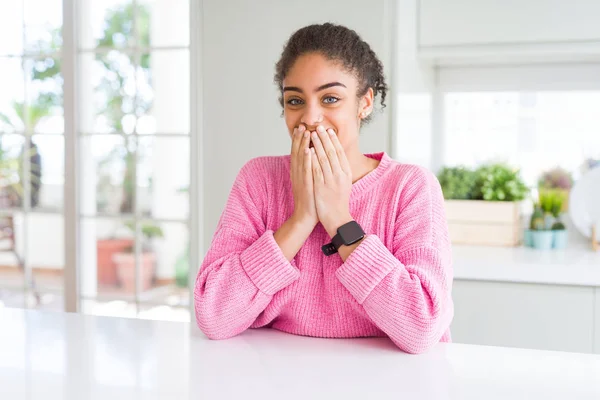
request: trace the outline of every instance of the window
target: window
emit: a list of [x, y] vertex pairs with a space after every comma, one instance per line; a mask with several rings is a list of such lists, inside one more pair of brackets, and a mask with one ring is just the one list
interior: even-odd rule
[[62, 2], [58, 0], [22, 0], [0, 2], [0, 66], [0, 178], [0, 304], [31, 307], [62, 308], [63, 285], [60, 273], [64, 263], [62, 237], [63, 232], [64, 138], [64, 121], [61, 64], [62, 32]]
[[600, 158], [600, 68], [600, 64], [539, 64], [511, 66], [448, 66], [430, 70], [432, 87], [423, 87], [421, 92], [399, 92], [395, 106], [396, 125], [394, 153], [404, 162], [420, 164], [437, 171], [442, 166], [464, 166], [475, 167], [483, 163], [498, 161], [508, 163], [520, 169], [527, 184], [534, 188], [542, 172], [557, 166], [569, 170], [577, 180], [585, 165]]
[[521, 168], [522, 175], [528, 185], [534, 187], [543, 171], [558, 166], [568, 170], [577, 176], [580, 167], [586, 159], [600, 156], [600, 91], [514, 91], [492, 92], [456, 92], [444, 94], [444, 116], [443, 125], [445, 145], [444, 158], [447, 165], [457, 165], [476, 166], [482, 163], [493, 160], [503, 161]]
[[[190, 230], [190, 199], [188, 195], [191, 179], [190, 154], [190, 0], [83, 0], [63, 5], [62, 0], [21, 0], [1, 3], [0, 9], [0, 86], [0, 211], [7, 240], [0, 239], [0, 303], [17, 306], [27, 301], [30, 306], [63, 309], [62, 286], [65, 263], [64, 217], [75, 211], [64, 209], [65, 161], [65, 115], [76, 115], [80, 181], [75, 185], [80, 207], [78, 216], [80, 248], [79, 293], [83, 311], [90, 313], [190, 320], [188, 283]], [[77, 33], [69, 42], [77, 43], [74, 49], [62, 48], [63, 8], [74, 4]], [[73, 80], [77, 91], [75, 101], [63, 101], [63, 79]], [[62, 76], [61, 62], [72, 61], [74, 56], [78, 67], [75, 76]], [[11, 246], [10, 233], [14, 232], [15, 244]], [[47, 293], [55, 293], [50, 301]]]

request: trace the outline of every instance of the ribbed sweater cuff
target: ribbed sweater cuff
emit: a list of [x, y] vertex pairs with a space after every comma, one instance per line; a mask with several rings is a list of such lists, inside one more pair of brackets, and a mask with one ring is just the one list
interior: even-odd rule
[[300, 272], [287, 260], [274, 238], [272, 230], [268, 230], [257, 240], [244, 251], [240, 254], [240, 260], [243, 267], [249, 277], [259, 290], [268, 295], [272, 295], [289, 285], [300, 277]]
[[336, 272], [338, 279], [348, 290], [361, 305], [374, 289], [395, 267], [399, 262], [390, 252], [376, 235], [368, 235], [360, 244], [349, 256]]

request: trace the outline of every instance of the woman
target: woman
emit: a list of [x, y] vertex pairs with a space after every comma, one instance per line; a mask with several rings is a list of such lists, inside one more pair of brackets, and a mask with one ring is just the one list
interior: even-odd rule
[[281, 93], [280, 101], [292, 144], [290, 156], [254, 158], [242, 168], [235, 181], [209, 250], [200, 269], [195, 286], [195, 306], [198, 325], [209, 338], [222, 339], [234, 336], [249, 328], [270, 327], [293, 334], [332, 338], [387, 336], [402, 350], [412, 353], [423, 352], [439, 342], [450, 340], [449, 327], [453, 315], [451, 251], [440, 186], [434, 175], [421, 167], [396, 162], [385, 153], [361, 154], [358, 141], [360, 127], [370, 120], [378, 95], [384, 108], [387, 89], [381, 63], [367, 44], [353, 30], [328, 23], [304, 27], [291, 36], [276, 67], [275, 81]]

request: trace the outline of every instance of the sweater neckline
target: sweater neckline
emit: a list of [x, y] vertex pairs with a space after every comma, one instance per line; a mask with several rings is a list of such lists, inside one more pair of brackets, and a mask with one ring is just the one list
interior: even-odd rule
[[350, 201], [360, 196], [376, 183], [384, 174], [388, 170], [392, 160], [387, 154], [386, 152], [380, 152], [376, 153], [363, 154], [368, 157], [380, 161], [376, 168], [371, 171], [354, 183], [352, 185]]

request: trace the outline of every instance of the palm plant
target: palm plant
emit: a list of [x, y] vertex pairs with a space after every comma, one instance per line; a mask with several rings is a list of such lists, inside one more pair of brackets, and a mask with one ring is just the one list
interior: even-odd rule
[[[135, 97], [135, 104], [130, 104], [132, 100], [125, 95], [126, 86], [129, 82], [131, 69], [136, 64], [134, 59], [135, 55], [127, 55], [125, 65], [112, 59], [109, 53], [109, 56], [98, 54], [95, 59], [110, 73], [104, 75], [98, 89], [106, 95], [106, 105], [97, 112], [106, 119], [112, 130], [118, 134], [124, 135], [123, 119], [133, 111], [136, 118], [150, 110], [151, 103], [140, 96]], [[138, 15], [136, 20], [138, 35], [138, 47], [148, 47], [150, 40], [150, 33], [149, 29], [150, 17], [149, 9], [141, 4], [137, 4], [137, 13], [134, 13], [133, 4], [129, 4], [116, 7], [107, 12], [103, 34], [98, 43], [98, 47], [114, 47], [123, 37], [128, 38], [133, 34], [133, 23], [134, 15]], [[136, 167], [136, 147], [127, 142], [128, 137], [124, 137], [126, 142], [124, 147], [125, 151], [112, 151], [101, 163], [100, 167], [107, 167], [112, 163], [121, 163], [125, 166], [122, 187], [122, 199], [119, 209], [121, 213], [133, 213], [134, 194]], [[148, 54], [143, 54], [140, 59], [136, 72], [136, 79], [143, 77], [148, 79], [150, 66], [150, 58]], [[106, 180], [101, 177], [102, 183]]]

